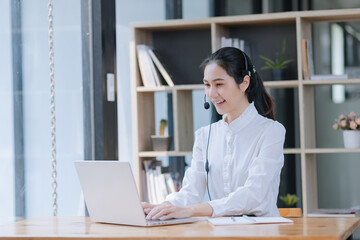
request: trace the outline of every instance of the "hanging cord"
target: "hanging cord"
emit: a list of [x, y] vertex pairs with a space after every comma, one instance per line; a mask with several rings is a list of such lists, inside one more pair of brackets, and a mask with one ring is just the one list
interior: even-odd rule
[[52, 0], [48, 0], [48, 20], [49, 24], [48, 28], [49, 40], [49, 56], [50, 62], [49, 60], [50, 72], [50, 87], [51, 103], [50, 107], [51, 115], [51, 140], [52, 146], [51, 150], [52, 160], [52, 186], [53, 190], [52, 194], [53, 202], [53, 216], [57, 216], [57, 183], [56, 179], [57, 175], [56, 164], [56, 129], [55, 106], [55, 84], [54, 73], [55, 69], [54, 64], [54, 51], [53, 42], [54, 38], [53, 33], [54, 30], [53, 25], [53, 17], [52, 13], [53, 9]]
[[209, 169], [208, 152], [209, 144], [211, 132], [211, 128], [213, 121], [214, 113], [215, 109], [212, 109], [211, 118], [209, 129], [207, 145], [206, 150], [206, 161], [205, 165], [206, 175], [206, 184], [208, 196], [210, 201], [212, 200], [211, 197], [209, 187]]

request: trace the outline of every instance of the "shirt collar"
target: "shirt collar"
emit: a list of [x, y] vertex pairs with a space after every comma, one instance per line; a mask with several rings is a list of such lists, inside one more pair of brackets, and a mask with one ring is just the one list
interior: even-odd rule
[[238, 117], [229, 124], [225, 121], [226, 115], [226, 114], [223, 115], [222, 120], [224, 126], [226, 130], [230, 131], [230, 132], [234, 133], [240, 130], [247, 125], [251, 121], [253, 117], [257, 115], [258, 113], [254, 105], [254, 102], [253, 102], [249, 104], [249, 105], [239, 117]]

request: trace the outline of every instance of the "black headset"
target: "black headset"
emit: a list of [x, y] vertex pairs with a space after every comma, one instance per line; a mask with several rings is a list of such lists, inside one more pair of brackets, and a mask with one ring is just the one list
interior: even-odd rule
[[[210, 138], [212, 122], [213, 120], [213, 112], [212, 112], [210, 125], [209, 128], [208, 138], [206, 150], [206, 160], [205, 164], [206, 178], [206, 183], [209, 200], [211, 201], [211, 198], [209, 190], [208, 179], [209, 170], [208, 151]], [[247, 58], [244, 52], [240, 50], [244, 58], [245, 70], [243, 71], [244, 75], [249, 75], [250, 78], [251, 76], [251, 72], [248, 68]], [[206, 110], [210, 108], [210, 106], [209, 102], [206, 101], [206, 95], [204, 95], [204, 107]]]
[[[206, 161], [205, 165], [206, 177], [206, 186], [208, 194], [209, 199], [211, 202], [211, 197], [210, 195], [208, 183], [209, 165], [208, 156], [208, 152], [210, 137], [211, 129], [213, 118], [214, 112], [212, 111], [210, 124], [209, 129], [207, 145], [206, 150]], [[206, 95], [204, 95], [204, 107], [206, 110], [210, 108], [210, 104], [206, 101]]]
[[247, 59], [246, 54], [242, 51], [240, 50], [244, 58], [245, 70], [243, 71], [244, 75], [249, 75], [250, 78], [251, 76], [251, 72], [248, 67]]

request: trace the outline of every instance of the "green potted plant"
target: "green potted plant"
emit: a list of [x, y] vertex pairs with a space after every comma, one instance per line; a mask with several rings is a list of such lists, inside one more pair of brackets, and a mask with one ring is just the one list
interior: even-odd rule
[[281, 217], [302, 217], [301, 208], [296, 208], [295, 206], [299, 199], [295, 194], [291, 194], [289, 193], [285, 196], [279, 196], [279, 198], [285, 206], [286, 207], [280, 208], [278, 208]]
[[152, 146], [154, 151], [167, 151], [170, 149], [171, 141], [171, 136], [165, 136], [165, 130], [167, 126], [167, 120], [162, 118], [160, 122], [159, 135], [152, 135], [151, 138]]
[[335, 118], [335, 122], [333, 125], [333, 129], [335, 130], [339, 130], [339, 129], [343, 130], [343, 134], [344, 146], [346, 148], [360, 148], [360, 115], [358, 115], [354, 112], [351, 112], [345, 115], [341, 114], [336, 120]]
[[265, 61], [265, 66], [264, 66], [260, 69], [265, 70], [271, 70], [273, 80], [282, 80], [283, 76], [283, 69], [285, 69], [289, 63], [293, 61], [293, 59], [284, 59], [284, 57], [286, 49], [286, 40], [283, 40], [283, 44], [282, 49], [280, 55], [279, 52], [276, 52], [275, 59], [273, 60], [269, 58], [262, 55], [258, 56]]
[[291, 207], [295, 206], [296, 202], [297, 203], [299, 199], [295, 194], [291, 194], [289, 193], [285, 196], [280, 196], [279, 198], [287, 207]]

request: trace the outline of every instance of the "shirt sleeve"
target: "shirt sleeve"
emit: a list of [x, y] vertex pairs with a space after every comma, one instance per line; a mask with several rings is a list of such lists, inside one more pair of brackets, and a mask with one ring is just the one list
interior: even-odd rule
[[174, 205], [179, 206], [187, 206], [199, 203], [203, 201], [206, 188], [206, 184], [203, 154], [202, 152], [203, 138], [203, 132], [206, 128], [201, 128], [195, 132], [195, 140], [193, 148], [193, 156], [191, 166], [186, 170], [181, 190], [178, 192], [171, 194], [167, 196], [166, 201], [168, 201]]
[[265, 201], [269, 201], [265, 198], [272, 184], [276, 183], [275, 179], [279, 177], [284, 160], [283, 153], [283, 146], [285, 138], [285, 128], [279, 123], [274, 121], [264, 132], [263, 136], [259, 143], [261, 144], [259, 154], [251, 161], [248, 172], [248, 177], [244, 185], [244, 186], [239, 187], [233, 192], [226, 197], [208, 202], [213, 207], [213, 216], [219, 216], [229, 214], [251, 212], [252, 209], [257, 208]]

